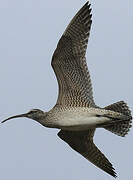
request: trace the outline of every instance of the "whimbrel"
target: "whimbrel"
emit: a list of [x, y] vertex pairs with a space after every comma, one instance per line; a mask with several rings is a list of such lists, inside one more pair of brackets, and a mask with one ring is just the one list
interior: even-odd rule
[[38, 122], [44, 126], [51, 128], [56, 128], [60, 129], [58, 136], [63, 140], [69, 144], [71, 148], [78, 152], [88, 160], [95, 165], [114, 177], [116, 177], [115, 170], [112, 165], [102, 152], [97, 148], [93, 142], [93, 138], [96, 128], [104, 128], [120, 136], [125, 136], [128, 132], [131, 126], [131, 122], [132, 118], [131, 113], [127, 105], [124, 101], [120, 101], [103, 108], [101, 108], [95, 104], [93, 97], [91, 81], [89, 72], [87, 66], [85, 55], [92, 22], [91, 17], [91, 9], [88, 1], [78, 12], [71, 21], [62, 36], [53, 55], [52, 60], [52, 66], [56, 75], [59, 87], [59, 92], [57, 102], [55, 106], [48, 112], [44, 112], [38, 109], [33, 109], [27, 113], [10, 117], [1, 122], [2, 123], [6, 121], [14, 118], [25, 117], [32, 119]]

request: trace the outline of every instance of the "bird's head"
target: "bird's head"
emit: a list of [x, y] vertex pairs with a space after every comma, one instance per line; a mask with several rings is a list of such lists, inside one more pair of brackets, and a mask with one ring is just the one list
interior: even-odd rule
[[46, 116], [46, 112], [42, 112], [44, 111], [37, 109], [33, 109], [31, 110], [27, 113], [18, 115], [12, 116], [6, 119], [1, 122], [2, 123], [6, 122], [8, 120], [16, 118], [24, 117], [32, 119], [38, 121], [42, 119]]

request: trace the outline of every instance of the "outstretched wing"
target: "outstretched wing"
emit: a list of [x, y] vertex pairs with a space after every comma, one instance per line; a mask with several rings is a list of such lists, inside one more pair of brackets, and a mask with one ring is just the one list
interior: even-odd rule
[[95, 145], [93, 142], [93, 137], [95, 129], [92, 129], [88, 131], [75, 132], [69, 131], [65, 131], [61, 130], [58, 134], [59, 137], [70, 145], [71, 149], [72, 148], [83, 156], [92, 163], [98, 167], [114, 177], [116, 177], [116, 174], [112, 165], [104, 155]]
[[59, 93], [57, 103], [58, 105], [67, 106], [95, 106], [93, 98], [92, 88], [91, 81], [89, 73], [87, 66], [85, 55], [88, 41], [88, 37], [89, 37], [92, 20], [91, 19], [91, 13], [90, 4], [87, 2], [79, 11], [74, 17], [68, 26], [61, 38], [54, 53], [52, 60], [52, 66], [56, 75], [58, 81], [59, 89]]

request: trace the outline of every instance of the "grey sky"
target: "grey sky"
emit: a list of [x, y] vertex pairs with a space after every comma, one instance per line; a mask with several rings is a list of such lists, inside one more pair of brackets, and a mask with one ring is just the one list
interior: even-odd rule
[[[53, 71], [50, 65], [53, 52], [60, 37], [71, 19], [86, 1], [82, 0], [69, 0], [65, 1], [61, 0], [52, 1], [42, 0], [0, 0], [0, 109], [1, 121], [8, 116], [26, 112], [32, 108], [39, 108], [48, 111], [56, 103], [58, 88]], [[61, 179], [65, 180], [70, 179], [74, 179], [78, 180], [85, 179], [100, 179], [104, 180], [113, 178], [87, 161], [80, 155], [74, 151], [64, 142], [59, 139], [56, 135], [58, 130], [45, 128], [34, 121], [27, 119], [21, 118], [2, 124], [0, 128], [0, 179], [7, 180], [25, 180]], [[93, 22], [91, 31], [91, 35], [87, 51], [87, 61], [93, 83], [94, 95], [97, 104], [103, 107], [114, 102], [121, 100], [125, 100], [133, 112], [133, 85], [132, 81], [133, 75], [133, 20], [133, 4], [132, 0], [124, 2], [120, 0], [114, 1], [101, 0], [99, 1], [93, 0], [92, 3]], [[126, 138], [119, 137], [103, 129], [98, 129], [95, 136], [95, 141], [97, 145], [113, 164], [118, 174], [118, 180], [132, 179], [132, 156], [133, 148], [132, 137], [133, 129]]]

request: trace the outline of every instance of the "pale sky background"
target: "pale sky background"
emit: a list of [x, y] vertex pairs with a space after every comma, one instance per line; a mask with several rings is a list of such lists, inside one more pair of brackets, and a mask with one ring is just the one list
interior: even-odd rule
[[[66, 0], [68, 1], [58, 0], [51, 1], [45, 0], [0, 0], [0, 121], [10, 116], [26, 112], [33, 108], [39, 108], [46, 111], [53, 107], [56, 102], [58, 90], [56, 79], [51, 66], [51, 58], [58, 41], [69, 22], [75, 14], [84, 4], [86, 0]], [[53, 179], [64, 180], [81, 180], [98, 179], [105, 180], [114, 178], [97, 168], [72, 149], [64, 142], [57, 137], [58, 130], [45, 128], [35, 121], [24, 118], [19, 119], [15, 119], [0, 126], [0, 180], [49, 180]], [[123, 100], [127, 102], [133, 112], [133, 85], [132, 81], [133, 77], [133, 0], [124, 1], [120, 0], [114, 0], [110, 1], [106, 0], [91, 0], [92, 5], [93, 21], [90, 40], [87, 51], [87, 61], [93, 83], [94, 95], [97, 104], [103, 107], [117, 101]], [[113, 164], [118, 174], [118, 180], [131, 179], [133, 169], [132, 165], [133, 155], [133, 130], [124, 138], [119, 137], [103, 129], [98, 129], [95, 135], [95, 141], [97, 145]]]

